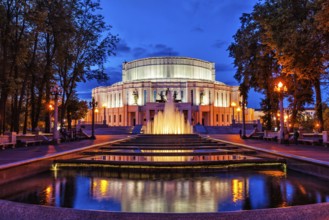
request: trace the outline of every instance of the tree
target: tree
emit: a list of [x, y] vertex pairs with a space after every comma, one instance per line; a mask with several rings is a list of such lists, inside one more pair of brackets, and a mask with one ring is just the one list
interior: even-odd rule
[[[29, 5], [24, 1], [7, 0], [7, 1], [0, 1], [0, 133], [3, 133], [8, 127], [6, 123], [7, 116], [6, 115], [6, 107], [10, 106], [13, 111], [17, 104], [17, 98], [11, 99], [11, 94], [17, 92], [21, 84], [22, 80], [21, 69], [22, 71], [24, 61], [27, 57], [27, 44], [29, 37], [27, 26], [27, 14], [29, 10]], [[10, 120], [10, 124], [13, 125], [13, 120]], [[11, 105], [7, 103], [10, 99]], [[17, 114], [16, 116], [15, 120], [17, 120]]]
[[44, 121], [46, 133], [50, 131], [50, 121], [47, 107], [51, 101], [50, 92], [51, 86], [59, 81], [64, 91], [62, 103], [64, 107], [62, 117], [64, 118], [68, 101], [74, 96], [74, 91], [77, 82], [92, 79], [104, 80], [108, 77], [104, 72], [103, 64], [109, 56], [114, 55], [115, 45], [119, 39], [110, 33], [110, 26], [104, 23], [104, 18], [97, 13], [100, 9], [98, 0], [73, 0], [69, 1], [57, 0], [48, 1], [22, 0], [0, 0], [0, 134], [8, 129], [18, 132], [22, 126], [25, 133], [29, 125], [33, 130]]
[[257, 4], [254, 10], [260, 12], [260, 16], [256, 17], [256, 19], [264, 29], [265, 33], [264, 38], [264, 42], [275, 52], [275, 57], [282, 68], [282, 72], [286, 77], [290, 75], [295, 75], [296, 80], [306, 80], [312, 83], [315, 93], [316, 100], [315, 105], [318, 120], [320, 124], [321, 131], [323, 127], [322, 108], [322, 98], [320, 84], [321, 77], [326, 71], [324, 60], [328, 53], [327, 46], [328, 42], [325, 38], [322, 32], [318, 30], [314, 21], [314, 16], [320, 9], [314, 1], [308, 0], [298, 0], [294, 1], [288, 0], [268, 0], [263, 4]]
[[88, 109], [88, 104], [86, 101], [82, 101], [78, 99], [76, 95], [74, 95], [73, 98], [68, 101], [67, 108], [67, 115], [68, 129], [71, 129], [72, 127], [72, 120], [74, 120], [76, 121], [81, 119], [85, 117], [87, 114], [89, 107]]
[[314, 88], [316, 100], [315, 106], [321, 130], [323, 124], [321, 103], [322, 99], [320, 87], [320, 78], [328, 72], [328, 31], [324, 31], [327, 26], [327, 20], [325, 16], [328, 12], [328, 3], [323, 0], [314, 1], [308, 0], [266, 0], [255, 5], [253, 12], [250, 14], [244, 14], [241, 18], [241, 26], [234, 37], [234, 42], [229, 46], [230, 56], [234, 58], [234, 64], [237, 69], [235, 77], [239, 82], [246, 83], [257, 91], [262, 92], [265, 96], [261, 104], [263, 110], [265, 114], [264, 119], [265, 125], [267, 129], [271, 127], [271, 116], [277, 112], [278, 96], [273, 91], [274, 85], [274, 81], [279, 78], [283, 80], [288, 89], [287, 95], [292, 115], [291, 123], [297, 123], [297, 117], [304, 108], [305, 104], [313, 103], [313, 90]]
[[69, 31], [64, 34], [59, 34], [56, 40], [60, 42], [57, 53], [55, 58], [58, 75], [63, 91], [62, 101], [64, 109], [61, 113], [61, 120], [63, 120], [68, 103], [74, 93], [74, 90], [77, 82], [94, 79], [101, 81], [107, 80], [107, 76], [104, 71], [103, 64], [107, 59], [108, 56], [114, 55], [115, 46], [118, 41], [118, 38], [110, 33], [111, 26], [106, 25], [102, 16], [94, 13], [95, 11], [99, 10], [99, 3], [88, 0], [81, 0], [75, 5], [68, 4], [69, 9], [66, 16], [70, 18], [67, 22], [66, 26]]
[[259, 23], [254, 18], [255, 14], [243, 14], [241, 18], [241, 27], [234, 36], [234, 42], [229, 46], [230, 56], [234, 58], [234, 65], [237, 69], [234, 77], [240, 82], [240, 90], [242, 97], [246, 99], [250, 87], [255, 89], [256, 91], [261, 92], [265, 95], [265, 99], [263, 102], [267, 104], [261, 106], [265, 114], [265, 121], [266, 127], [271, 127], [271, 114], [277, 110], [277, 105], [276, 105], [278, 97], [273, 95], [274, 86], [273, 81], [275, 77], [279, 72], [279, 68], [276, 59], [274, 58], [274, 54], [268, 46], [262, 43], [262, 36], [263, 30]]
[[325, 103], [323, 103], [323, 107], [324, 107], [323, 111], [324, 123], [324, 130], [328, 131], [329, 129], [329, 108], [327, 104]]

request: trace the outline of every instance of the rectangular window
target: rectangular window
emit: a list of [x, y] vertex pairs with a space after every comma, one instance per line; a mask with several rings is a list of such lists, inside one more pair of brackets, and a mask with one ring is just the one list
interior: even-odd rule
[[193, 90], [191, 90], [191, 105], [193, 105], [194, 101]]
[[119, 123], [121, 123], [122, 119], [122, 115], [119, 115]]
[[116, 115], [114, 115], [114, 120], [113, 120], [115, 124], [116, 122]]
[[224, 114], [222, 114], [222, 122], [224, 122]]
[[183, 103], [184, 96], [184, 92], [185, 91], [181, 90], [181, 100]]
[[216, 122], [218, 122], [218, 114], [216, 114]]
[[111, 123], [111, 115], [109, 115], [109, 123]]
[[144, 90], [144, 106], [146, 104], [147, 98], [147, 92], [148, 91]]
[[155, 89], [153, 93], [154, 98], [154, 102], [156, 102], [157, 93]]
[[121, 93], [119, 93], [119, 103], [118, 107], [122, 106], [121, 105]]
[[227, 122], [229, 122], [229, 115], [227, 113]]

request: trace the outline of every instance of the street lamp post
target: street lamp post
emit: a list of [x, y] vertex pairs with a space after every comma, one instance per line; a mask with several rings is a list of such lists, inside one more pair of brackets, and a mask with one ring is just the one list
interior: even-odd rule
[[93, 96], [91, 103], [90, 101], [89, 104], [90, 108], [91, 106], [92, 112], [92, 132], [91, 139], [96, 139], [95, 134], [95, 128], [94, 130], [95, 122], [95, 106], [96, 108], [98, 104], [95, 100]]
[[234, 111], [236, 104], [235, 102], [231, 102], [231, 106], [233, 109], [233, 114], [232, 123], [234, 126], [235, 122], [234, 115]]
[[240, 123], [240, 114], [241, 108], [239, 107], [237, 108], [238, 116], [238, 123]]
[[60, 140], [58, 131], [57, 126], [58, 128], [58, 96], [61, 95], [62, 91], [62, 88], [56, 84], [53, 87], [52, 85], [51, 91], [50, 91], [54, 98], [54, 120], [53, 137], [53, 142], [56, 144], [60, 143]]
[[103, 104], [103, 107], [102, 105], [104, 112], [103, 125], [106, 125], [106, 106], [107, 108], [106, 104]]
[[54, 106], [51, 104], [48, 105], [49, 115], [49, 124], [50, 130], [46, 131], [50, 133], [51, 132], [52, 122], [52, 113], [54, 110]]
[[279, 100], [280, 118], [280, 127], [279, 136], [279, 140], [281, 144], [284, 143], [284, 113], [283, 102], [284, 92], [288, 91], [287, 90], [287, 88], [280, 80], [277, 85], [275, 85], [274, 91], [278, 92], [279, 96]]

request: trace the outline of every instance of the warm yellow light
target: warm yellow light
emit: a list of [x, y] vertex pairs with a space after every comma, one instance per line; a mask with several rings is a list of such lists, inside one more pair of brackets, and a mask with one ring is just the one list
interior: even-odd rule
[[319, 123], [318, 124], [317, 122], [316, 127], [319, 127]]
[[241, 110], [240, 106], [239, 108], [238, 106], [237, 111], [240, 112]]
[[52, 104], [48, 104], [50, 105], [48, 106], [50, 110], [53, 110], [54, 109]]
[[233, 179], [232, 182], [232, 197], [233, 197], [232, 199], [235, 204], [238, 201], [243, 199], [243, 182], [241, 180], [237, 179]]
[[46, 189], [46, 193], [49, 194], [50, 194], [52, 189], [51, 186], [48, 186]]
[[105, 108], [108, 106], [105, 104], [103, 104], [102, 107]]
[[103, 197], [107, 195], [109, 183], [108, 180], [107, 180], [104, 179], [100, 180], [100, 192], [102, 197]]
[[279, 89], [283, 87], [283, 83], [280, 81], [278, 84]]
[[95, 113], [98, 113], [100, 111], [97, 109], [95, 109]]
[[284, 177], [285, 175], [285, 173], [281, 171], [266, 170], [268, 171], [264, 170], [266, 171], [259, 171], [259, 173], [269, 176], [278, 177]]
[[234, 107], [236, 106], [236, 103], [235, 102], [231, 102], [231, 106]]

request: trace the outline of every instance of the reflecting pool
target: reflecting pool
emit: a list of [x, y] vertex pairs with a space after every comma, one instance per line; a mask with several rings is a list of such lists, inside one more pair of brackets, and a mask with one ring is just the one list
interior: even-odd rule
[[256, 171], [239, 171], [204, 174], [157, 174], [135, 173], [121, 173], [94, 171], [79, 171], [71, 169], [67, 169], [45, 173], [19, 181], [0, 186], [0, 197], [3, 199], [26, 203], [69, 208], [127, 212], [214, 212], [282, 207], [325, 202], [329, 202], [329, 189], [325, 180], [320, 180], [310, 176], [288, 171], [288, 173], [278, 170]]

